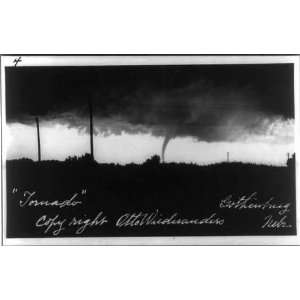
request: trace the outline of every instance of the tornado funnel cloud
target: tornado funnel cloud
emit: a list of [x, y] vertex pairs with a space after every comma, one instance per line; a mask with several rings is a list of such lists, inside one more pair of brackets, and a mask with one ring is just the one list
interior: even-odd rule
[[161, 156], [162, 162], [165, 162], [165, 155], [166, 149], [168, 144], [172, 138], [173, 137], [169, 134], [167, 134], [164, 139], [162, 147], [162, 151]]

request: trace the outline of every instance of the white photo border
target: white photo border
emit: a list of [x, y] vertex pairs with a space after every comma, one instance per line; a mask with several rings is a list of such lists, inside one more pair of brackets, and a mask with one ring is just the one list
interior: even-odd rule
[[[2, 226], [2, 243], [5, 245], [300, 245], [300, 210], [299, 197], [300, 187], [299, 160], [300, 124], [299, 120], [300, 112], [299, 100], [300, 94], [299, 88], [300, 72], [299, 64], [300, 62], [300, 55], [10, 55], [5, 56], [1, 56], [1, 165], [2, 163], [1, 190]], [[295, 142], [296, 164], [296, 225], [297, 235], [289, 236], [192, 236], [148, 237], [87, 237], [65, 238], [60, 237], [54, 238], [7, 238], [6, 235], [6, 164], [6, 136], [5, 85], [5, 67], [14, 66], [16, 61], [20, 56], [21, 60], [17, 66], [18, 68], [28, 66], [86, 66], [121, 65], [186, 65], [197, 64], [201, 65], [224, 64], [265, 64], [294, 63], [294, 94], [295, 116]]]

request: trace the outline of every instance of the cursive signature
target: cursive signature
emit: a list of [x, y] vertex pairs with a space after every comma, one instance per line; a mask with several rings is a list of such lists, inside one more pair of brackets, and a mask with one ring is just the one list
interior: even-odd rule
[[179, 217], [178, 213], [174, 213], [170, 216], [165, 216], [159, 212], [159, 210], [149, 213], [142, 212], [134, 213], [126, 213], [119, 217], [116, 222], [116, 226], [119, 227], [147, 226], [152, 225], [205, 225], [203, 224], [212, 225], [224, 225], [224, 219], [216, 216], [216, 213], [211, 214], [209, 217], [197, 218], [190, 219]]

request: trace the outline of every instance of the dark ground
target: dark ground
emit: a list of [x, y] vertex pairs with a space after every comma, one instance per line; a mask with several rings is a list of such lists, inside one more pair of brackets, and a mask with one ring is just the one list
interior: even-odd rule
[[[53, 216], [57, 214], [69, 218], [73, 216], [90, 216], [95, 217], [98, 211], [103, 211], [111, 222], [100, 227], [89, 228], [80, 236], [174, 236], [229, 235], [282, 235], [295, 234], [295, 173], [294, 166], [286, 167], [277, 167], [236, 163], [224, 163], [207, 166], [169, 163], [161, 164], [154, 161], [141, 165], [132, 164], [124, 166], [109, 164], [98, 164], [89, 160], [49, 161], [35, 162], [23, 159], [7, 161], [7, 237], [46, 237], [52, 236], [51, 232], [44, 234], [42, 229], [34, 227], [36, 220], [43, 215]], [[270, 214], [270, 210], [239, 210], [219, 208], [220, 200], [231, 194], [235, 197], [251, 194], [257, 192], [258, 201], [264, 202], [274, 195], [274, 203], [285, 202], [291, 202], [291, 209], [287, 216], [288, 223], [294, 225], [290, 228], [261, 228], [265, 217]], [[206, 217], [215, 212], [217, 216], [225, 219], [224, 225], [165, 225], [119, 228], [115, 226], [116, 219], [126, 212], [153, 212], [157, 209], [167, 217], [177, 212], [180, 217], [190, 219]], [[28, 207], [20, 207], [18, 202], [22, 199], [22, 192], [27, 191], [37, 191], [37, 200], [63, 200], [82, 190], [86, 190], [86, 195], [82, 196], [83, 204], [72, 208]], [[74, 228], [68, 228], [58, 236], [74, 236]], [[13, 194], [13, 188], [17, 188]]]

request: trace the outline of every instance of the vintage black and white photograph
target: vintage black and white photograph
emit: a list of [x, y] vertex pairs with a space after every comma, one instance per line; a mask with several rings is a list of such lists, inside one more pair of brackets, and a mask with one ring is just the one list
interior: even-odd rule
[[219, 237], [221, 245], [223, 237], [250, 237], [297, 236], [296, 206], [295, 72], [299, 72], [295, 57], [241, 56], [102, 56], [74, 57], [12, 56], [2, 60], [2, 122], [3, 156], [5, 241], [31, 239], [74, 238], [82, 242], [86, 238], [113, 238], [129, 238], [125, 241], [160, 237], [163, 244], [177, 237], [194, 238], [195, 245], [205, 237]]

